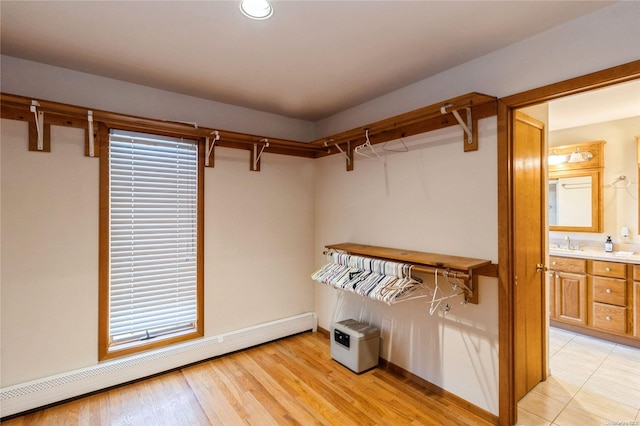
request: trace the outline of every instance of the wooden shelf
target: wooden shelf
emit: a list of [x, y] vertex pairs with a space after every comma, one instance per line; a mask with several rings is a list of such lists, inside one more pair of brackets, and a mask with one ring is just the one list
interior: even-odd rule
[[344, 252], [355, 255], [387, 260], [391, 260], [413, 265], [415, 271], [420, 272], [443, 274], [447, 271], [458, 273], [458, 278], [462, 278], [471, 290], [467, 297], [470, 303], [478, 303], [478, 275], [497, 277], [497, 265], [488, 260], [441, 254], [423, 252], [408, 250], [351, 243], [327, 244], [326, 248]]
[[[497, 98], [479, 93], [474, 92], [381, 120], [364, 125], [313, 141], [307, 145], [326, 149], [326, 151], [319, 153], [319, 157], [336, 154], [340, 151], [335, 146], [340, 144], [350, 160], [347, 170], [353, 170], [353, 148], [365, 142], [367, 133], [372, 145], [378, 144], [435, 130], [458, 125], [458, 121], [454, 118], [453, 111], [469, 109], [472, 116], [472, 123], [465, 123], [472, 126], [473, 137], [470, 141], [465, 134], [463, 144], [464, 152], [478, 150], [478, 142], [477, 123], [479, 119], [486, 118], [497, 114]], [[442, 107], [446, 107], [446, 114], [442, 112]]]
[[[365, 141], [365, 130], [371, 138], [372, 145], [452, 126], [459, 125], [452, 112], [468, 109], [471, 113], [473, 138], [464, 137], [464, 151], [478, 150], [477, 120], [497, 114], [497, 101], [495, 97], [474, 92], [371, 123], [308, 143], [303, 142], [228, 131], [221, 129], [198, 126], [193, 123], [174, 122], [110, 112], [38, 99], [38, 111], [44, 112], [44, 123], [46, 130], [52, 125], [87, 129], [87, 113], [91, 109], [96, 127], [103, 126], [120, 129], [199, 139], [211, 137], [212, 132], [217, 131], [220, 137], [215, 146], [252, 151], [255, 145], [268, 141], [270, 146], [264, 148], [264, 152], [268, 153], [311, 158], [318, 158], [342, 152], [347, 158], [347, 170], [354, 170], [354, 148]], [[30, 110], [33, 98], [4, 93], [0, 93], [0, 114], [2, 118], [27, 121], [35, 123], [33, 114]], [[102, 135], [95, 134], [98, 141]], [[48, 144], [48, 133], [44, 136]], [[441, 112], [444, 106], [446, 113]]]
[[449, 269], [462, 272], [466, 272], [472, 270], [491, 264], [491, 260], [485, 260], [455, 256], [390, 248], [350, 243], [326, 245], [326, 248], [343, 251], [353, 254], [384, 259], [394, 260], [406, 263], [441, 268]]

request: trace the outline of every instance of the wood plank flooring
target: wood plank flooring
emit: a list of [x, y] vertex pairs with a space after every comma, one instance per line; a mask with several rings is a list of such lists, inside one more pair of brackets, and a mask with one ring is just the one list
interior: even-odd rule
[[308, 332], [190, 366], [161, 375], [7, 420], [2, 426], [42, 425], [300, 425], [491, 425], [491, 422], [455, 404], [450, 400], [385, 368], [377, 368], [358, 375], [331, 359], [328, 337], [320, 333]]

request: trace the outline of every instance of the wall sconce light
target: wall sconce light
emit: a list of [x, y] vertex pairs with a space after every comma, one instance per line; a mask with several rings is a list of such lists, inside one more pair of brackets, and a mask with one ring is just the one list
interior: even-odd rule
[[242, 0], [240, 3], [240, 8], [243, 14], [248, 17], [255, 20], [263, 20], [267, 19], [273, 15], [273, 9], [270, 3], [266, 0]]
[[555, 152], [554, 148], [548, 158], [548, 164], [551, 165], [557, 165], [565, 163], [568, 161], [568, 155], [560, 155]]
[[569, 158], [567, 162], [572, 163], [583, 162], [588, 161], [593, 158], [593, 156], [590, 152], [586, 151], [587, 152], [581, 152], [577, 146]]

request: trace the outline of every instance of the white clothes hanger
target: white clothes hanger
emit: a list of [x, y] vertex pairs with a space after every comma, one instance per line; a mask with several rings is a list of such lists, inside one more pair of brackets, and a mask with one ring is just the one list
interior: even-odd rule
[[398, 139], [401, 143], [403, 148], [397, 149], [392, 149], [386, 148], [389, 143], [394, 142], [392, 141], [388, 141], [383, 144], [382, 149], [383, 151], [394, 152], [408, 152], [409, 150], [402, 137]]
[[[354, 152], [367, 158], [378, 159], [380, 158], [378, 154], [371, 143], [369, 137], [369, 129], [365, 129], [365, 137], [366, 139], [364, 143], [354, 148]], [[370, 155], [365, 152], [366, 150], [370, 150], [373, 155]]]

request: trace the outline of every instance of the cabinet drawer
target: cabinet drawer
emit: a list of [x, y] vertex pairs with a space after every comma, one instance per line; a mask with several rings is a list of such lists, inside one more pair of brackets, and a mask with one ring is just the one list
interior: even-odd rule
[[625, 306], [626, 304], [626, 281], [621, 279], [600, 277], [594, 276], [593, 279], [593, 298], [594, 302], [600, 302], [614, 305]]
[[594, 302], [593, 305], [593, 327], [599, 329], [622, 334], [626, 334], [626, 308]]
[[620, 278], [626, 278], [626, 264], [622, 263], [602, 261], [598, 261], [594, 260], [592, 264], [592, 274], [600, 276]]
[[550, 265], [549, 269], [554, 270], [570, 272], [579, 273], [586, 273], [586, 260], [582, 259], [567, 258], [554, 256], [550, 256], [549, 259]]

